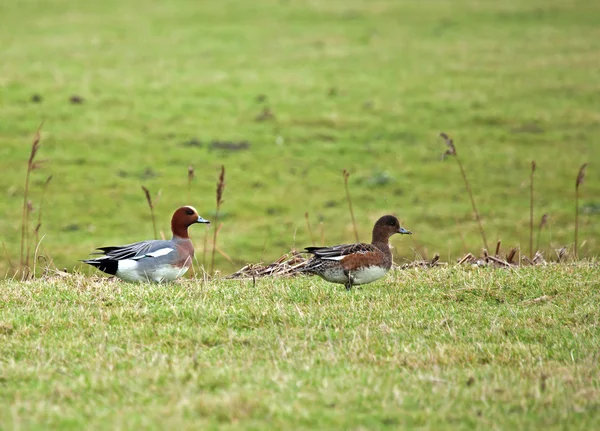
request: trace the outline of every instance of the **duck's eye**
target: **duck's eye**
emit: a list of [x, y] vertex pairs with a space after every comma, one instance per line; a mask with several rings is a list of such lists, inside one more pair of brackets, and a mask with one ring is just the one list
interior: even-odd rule
[[194, 215], [194, 211], [190, 209], [187, 209], [186, 212], [186, 214], [191, 216]]

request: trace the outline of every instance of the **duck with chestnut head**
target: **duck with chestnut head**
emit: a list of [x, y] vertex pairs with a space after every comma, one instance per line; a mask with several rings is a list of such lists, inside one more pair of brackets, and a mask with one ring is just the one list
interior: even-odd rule
[[190, 267], [194, 254], [194, 248], [188, 234], [188, 228], [192, 225], [198, 223], [211, 223], [198, 215], [195, 208], [188, 206], [184, 206], [177, 209], [174, 213], [171, 220], [171, 228], [173, 236], [171, 240], [148, 240], [134, 243], [129, 245], [101, 247], [97, 249], [102, 256], [93, 259], [83, 260], [83, 262], [93, 266], [106, 273], [130, 282], [165, 282], [172, 281], [184, 274]]

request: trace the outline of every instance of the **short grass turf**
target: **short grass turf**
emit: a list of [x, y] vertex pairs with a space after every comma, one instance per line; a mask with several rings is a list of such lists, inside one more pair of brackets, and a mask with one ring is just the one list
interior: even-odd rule
[[[543, 213], [551, 215], [539, 243], [549, 256], [555, 248], [573, 244], [575, 176], [583, 162], [590, 162], [581, 200], [581, 254], [597, 255], [600, 250], [600, 171], [595, 163], [600, 160], [598, 98], [600, 90], [600, 2], [584, 0], [428, 1], [365, 0], [291, 1], [129, 1], [23, 0], [1, 2], [0, 125], [0, 235], [10, 257], [18, 261], [25, 164], [34, 132], [43, 119], [41, 158], [50, 160], [33, 177], [34, 221], [39, 211], [41, 184], [53, 174], [45, 200], [41, 235], [45, 235], [40, 251], [62, 268], [76, 266], [94, 247], [127, 243], [152, 237], [152, 225], [140, 185], [161, 194], [156, 207], [158, 227], [168, 235], [170, 213], [181, 204], [194, 204], [202, 215], [214, 221], [214, 190], [220, 165], [226, 165], [226, 187], [221, 217], [220, 248], [234, 260], [232, 265], [218, 254], [217, 266], [227, 273], [248, 262], [274, 259], [294, 246], [312, 245], [303, 214], [308, 213], [317, 242], [338, 243], [354, 240], [344, 193], [342, 169], [351, 171], [350, 186], [361, 240], [368, 240], [373, 221], [385, 213], [395, 213], [415, 235], [396, 245], [400, 256], [413, 258], [412, 248], [429, 257], [436, 251], [447, 261], [467, 251], [480, 252], [481, 242], [460, 174], [453, 159], [440, 160], [445, 147], [437, 136], [442, 130], [454, 137], [482, 216], [489, 242], [527, 248], [529, 207], [528, 184], [531, 160], [536, 160], [536, 226]], [[193, 237], [201, 252], [205, 228], [193, 227]], [[191, 164], [197, 173], [191, 188], [187, 189], [187, 169]], [[1, 259], [0, 269], [6, 272], [8, 259]]]
[[382, 280], [347, 293], [342, 286], [325, 283], [317, 278], [210, 282], [190, 281], [162, 286], [129, 284], [74, 275], [28, 282], [7, 280], [0, 283], [0, 421], [3, 429], [299, 429], [507, 429], [588, 430], [600, 428], [600, 387], [598, 358], [600, 342], [600, 270], [597, 263], [502, 270], [459, 268], [395, 271]]

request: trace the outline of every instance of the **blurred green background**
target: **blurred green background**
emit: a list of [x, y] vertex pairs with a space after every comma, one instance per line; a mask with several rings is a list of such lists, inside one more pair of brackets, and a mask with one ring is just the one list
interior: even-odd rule
[[[0, 4], [0, 193], [0, 233], [5, 249], [0, 267], [7, 274], [8, 258], [18, 262], [24, 179], [32, 137], [43, 120], [41, 158], [49, 161], [32, 175], [33, 219], [37, 218], [42, 183], [53, 174], [44, 203], [42, 253], [51, 256], [59, 268], [76, 266], [94, 247], [127, 243], [153, 237], [152, 225], [141, 185], [160, 195], [156, 208], [158, 227], [168, 235], [169, 219], [176, 206], [193, 204], [202, 216], [215, 220], [215, 185], [221, 164], [227, 169], [219, 246], [234, 262], [217, 255], [217, 266], [228, 273], [248, 262], [271, 261], [290, 249], [311, 244], [304, 216], [307, 211], [316, 237], [324, 236], [326, 243], [353, 242], [352, 226], [344, 193], [342, 169], [351, 172], [349, 183], [361, 240], [368, 241], [374, 220], [386, 213], [396, 213], [413, 237], [393, 240], [399, 260], [440, 253], [444, 261], [481, 248], [479, 233], [457, 165], [453, 159], [440, 160], [445, 147], [438, 135], [443, 130], [454, 138], [481, 213], [489, 242], [528, 249], [530, 162], [537, 161], [535, 208], [536, 226], [543, 213], [549, 213], [549, 224], [540, 237], [540, 247], [551, 257], [554, 248], [572, 244], [574, 227], [574, 183], [581, 163], [590, 162], [581, 194], [580, 255], [596, 255], [600, 248], [600, 174], [595, 163], [600, 157], [600, 100], [600, 2], [558, 0], [456, 1], [341, 0], [321, 1], [127, 1], [21, 0]], [[203, 225], [191, 228], [200, 263], [205, 233]], [[194, 166], [196, 177], [188, 190], [187, 166]]]

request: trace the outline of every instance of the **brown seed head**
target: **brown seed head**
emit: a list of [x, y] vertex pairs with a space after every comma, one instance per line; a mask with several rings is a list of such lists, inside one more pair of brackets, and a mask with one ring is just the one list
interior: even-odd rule
[[580, 168], [578, 174], [576, 182], [576, 189], [579, 189], [579, 186], [584, 183], [585, 177], [585, 170], [587, 166], [587, 163], [584, 163]]

